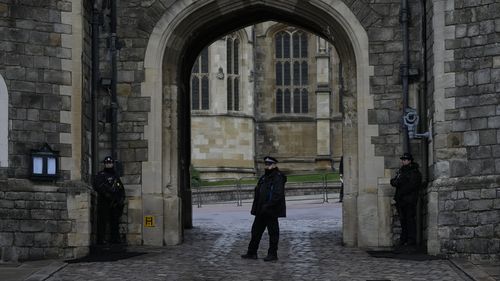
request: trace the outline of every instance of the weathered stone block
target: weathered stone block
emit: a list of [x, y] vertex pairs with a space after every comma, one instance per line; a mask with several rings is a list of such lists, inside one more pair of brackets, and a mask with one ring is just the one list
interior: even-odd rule
[[479, 35], [481, 36], [476, 36], [472, 38], [471, 42], [471, 46], [473, 46], [484, 45], [488, 43], [488, 36], [484, 35]]
[[489, 210], [493, 208], [493, 200], [489, 199], [483, 199], [479, 200], [471, 200], [470, 203], [470, 209], [474, 211], [478, 211]]
[[441, 242], [441, 252], [444, 253], [454, 253], [461, 250], [458, 250], [464, 247], [460, 245], [459, 242], [464, 240], [445, 240]]
[[462, 200], [458, 200], [454, 201], [454, 210], [457, 211], [461, 211], [468, 210], [469, 208], [469, 200], [467, 199], [460, 199]]
[[34, 246], [34, 234], [32, 233], [15, 233], [14, 238], [14, 244], [15, 246], [28, 247]]
[[470, 160], [469, 163], [469, 168], [471, 175], [481, 175], [483, 171], [483, 162], [480, 160]]
[[480, 146], [476, 147], [469, 147], [468, 150], [468, 155], [470, 159], [475, 159], [490, 158], [491, 156], [491, 147], [489, 146]]
[[71, 230], [72, 223], [69, 221], [58, 221], [57, 224], [57, 228], [58, 232], [63, 233], [69, 233]]
[[86, 246], [90, 245], [90, 238], [88, 234], [70, 233], [68, 235], [68, 240], [67, 245], [72, 247], [77, 246]]
[[470, 238], [474, 237], [474, 228], [472, 227], [451, 227], [450, 236], [451, 239], [457, 239]]
[[61, 84], [64, 85], [71, 85], [71, 72], [65, 71], [49, 70], [45, 70], [44, 72], [43, 81], [47, 83]]
[[63, 251], [61, 248], [55, 247], [50, 247], [48, 248], [43, 248], [44, 250], [44, 258], [59, 258], [63, 256]]
[[475, 228], [474, 229], [474, 236], [477, 237], [481, 237], [488, 238], [493, 237], [494, 232], [494, 228], [493, 225], [482, 225], [484, 226], [479, 226]]
[[52, 242], [51, 243], [52, 235], [49, 233], [34, 233], [34, 237], [33, 246], [38, 247], [46, 247], [50, 246]]
[[471, 120], [471, 129], [474, 130], [484, 129], [488, 128], [488, 118], [476, 118]]
[[458, 224], [462, 226], [477, 226], [478, 224], [478, 217], [479, 217], [478, 213], [472, 212], [459, 212], [458, 215]]
[[0, 209], [0, 217], [3, 219], [14, 219], [25, 218], [29, 218], [29, 214], [30, 215], [28, 210], [18, 209]]
[[451, 130], [456, 132], [459, 131], [467, 131], [471, 129], [471, 125], [470, 120], [453, 120], [451, 126]]
[[34, 210], [30, 210], [31, 218], [36, 219], [59, 219], [58, 214], [52, 210], [40, 209], [38, 209]]
[[10, 200], [5, 200], [1, 199], [0, 202], [0, 208], [5, 209], [9, 209], [14, 208], [14, 201]]
[[452, 200], [446, 200], [444, 203], [444, 208], [440, 209], [440, 211], [450, 211], [454, 210], [454, 201]]
[[442, 226], [447, 225], [456, 225], [458, 221], [458, 217], [456, 213], [446, 212], [440, 212], [438, 216], [438, 224]]
[[7, 233], [4, 232], [0, 233], [0, 246], [12, 246], [14, 242], [14, 234], [12, 233]]
[[479, 132], [475, 131], [466, 131], [468, 132], [464, 132], [464, 145], [467, 146], [475, 146], [479, 145]]
[[480, 224], [496, 224], [500, 223], [500, 210], [492, 210], [488, 211], [484, 211], [480, 213], [478, 218]]
[[66, 202], [66, 194], [62, 193], [46, 193], [45, 196], [45, 200], [48, 201], [62, 201]]
[[53, 233], [58, 232], [58, 222], [56, 221], [50, 220], [45, 222], [45, 227], [44, 231], [49, 233]]
[[481, 117], [486, 117], [495, 116], [496, 114], [496, 105], [486, 105], [488, 106], [473, 107], [468, 109], [467, 114], [468, 112], [468, 117], [472, 118]]
[[450, 176], [453, 177], [457, 177], [466, 175], [469, 173], [469, 169], [467, 163], [467, 161], [463, 160], [451, 160], [450, 163]]
[[496, 192], [497, 193], [495, 188], [490, 188], [486, 189], [481, 189], [481, 198], [488, 199], [495, 199], [497, 196]]
[[18, 218], [12, 219], [5, 219], [8, 217], [2, 217], [2, 220], [0, 220], [0, 231], [7, 232], [14, 232], [19, 230], [19, 220]]
[[498, 128], [496, 129], [500, 128], [500, 116], [496, 116], [492, 117], [489, 117], [488, 120], [488, 128]]
[[498, 199], [494, 199], [493, 208], [496, 209], [500, 209], [500, 198], [496, 198]]
[[496, 130], [480, 130], [479, 133], [480, 145], [485, 145], [496, 144]]
[[44, 257], [44, 248], [41, 248], [38, 246], [35, 247], [37, 248], [33, 247], [29, 248], [29, 255], [30, 259], [35, 259], [35, 260], [39, 259], [43, 259]]
[[481, 174], [483, 175], [487, 175], [494, 174], [495, 172], [495, 161], [492, 159], [485, 159], [480, 161], [482, 161], [482, 164], [483, 170]]
[[41, 220], [21, 220], [19, 224], [19, 229], [23, 232], [39, 232], [44, 230], [45, 228], [45, 222]]

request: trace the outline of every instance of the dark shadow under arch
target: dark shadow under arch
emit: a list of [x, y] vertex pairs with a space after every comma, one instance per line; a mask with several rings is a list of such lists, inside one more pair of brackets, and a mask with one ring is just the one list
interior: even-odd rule
[[[352, 156], [348, 162], [351, 168], [345, 174], [350, 186], [344, 198], [344, 203], [353, 219], [343, 231], [348, 233], [349, 240], [343, 240], [348, 245], [374, 246], [387, 244], [390, 229], [384, 217], [378, 215], [379, 204], [376, 197], [385, 196], [378, 188], [378, 177], [383, 177], [383, 157], [376, 157], [370, 139], [378, 134], [378, 127], [368, 123], [367, 110], [373, 107], [373, 98], [369, 96], [369, 78], [373, 73], [373, 67], [369, 66], [368, 35], [359, 17], [343, 2], [321, 0], [292, 2], [281, 0], [264, 2], [258, 1], [201, 1], [188, 5], [178, 2], [172, 5], [172, 10], [162, 16], [155, 26], [148, 42], [144, 64], [146, 73], [144, 82], [141, 86], [141, 95], [151, 98], [152, 107], [145, 133], [149, 146], [148, 161], [143, 163], [142, 176], [149, 179], [142, 184], [142, 206], [149, 206], [151, 202], [158, 208], [146, 210], [160, 215], [162, 225], [156, 230], [144, 229], [143, 238], [153, 245], [158, 243], [173, 244], [180, 243], [182, 239], [182, 225], [189, 227], [189, 209], [191, 197], [189, 188], [190, 132], [189, 81], [191, 67], [201, 49], [223, 35], [254, 23], [270, 20], [294, 25], [326, 39], [335, 46], [344, 68], [346, 99], [350, 106], [346, 123], [348, 127], [344, 132], [343, 139], [349, 136], [349, 143], [343, 147], [343, 151]], [[384, 238], [371, 239], [377, 235], [367, 235], [376, 231]], [[360, 227], [364, 229], [361, 236], [358, 231]], [[357, 208], [360, 201], [364, 208]], [[161, 232], [163, 240], [157, 239]]]
[[[164, 55], [164, 77], [166, 81], [174, 81], [178, 88], [177, 94], [179, 103], [178, 108], [179, 147], [178, 151], [180, 196], [183, 204], [183, 228], [192, 228], [192, 198], [189, 186], [190, 180], [189, 168], [191, 159], [191, 148], [190, 141], [191, 137], [190, 120], [190, 80], [192, 66], [201, 51], [208, 45], [225, 35], [252, 24], [267, 21], [275, 21], [299, 27], [326, 39], [337, 49], [343, 65], [347, 66], [346, 74], [355, 77], [355, 62], [354, 53], [347, 35], [342, 28], [323, 28], [323, 26], [335, 26], [335, 22], [325, 22], [327, 20], [311, 21], [310, 18], [325, 19], [331, 18], [320, 10], [316, 12], [304, 12], [299, 15], [286, 12], [282, 10], [261, 5], [257, 5], [244, 9], [240, 9], [208, 21], [196, 21], [195, 18], [206, 18], [209, 9], [203, 9], [189, 15], [182, 23], [178, 24], [174, 34], [190, 34], [184, 41], [177, 40], [178, 46], [172, 48], [179, 51], [170, 53], [167, 48]], [[177, 61], [175, 77], [168, 74], [169, 69], [165, 67], [171, 61]], [[344, 40], [332, 40], [332, 38], [343, 38]], [[355, 90], [354, 83], [349, 89]]]

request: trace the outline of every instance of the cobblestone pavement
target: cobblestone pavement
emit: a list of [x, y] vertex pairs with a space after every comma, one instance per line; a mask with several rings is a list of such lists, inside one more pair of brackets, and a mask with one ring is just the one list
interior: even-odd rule
[[[244, 260], [239, 257], [246, 251], [250, 235], [250, 229], [253, 218], [249, 213], [249, 203], [239, 207], [232, 205], [213, 205], [200, 208], [194, 207], [194, 228], [185, 232], [185, 242], [178, 246], [151, 248], [153, 247], [130, 247], [129, 251], [147, 252], [147, 254], [111, 262], [87, 262], [70, 264], [47, 279], [51, 281], [72, 280], [197, 280], [364, 280], [432, 280], [449, 281], [469, 280], [446, 260], [432, 260], [418, 261], [371, 257], [363, 250], [341, 246], [341, 209], [338, 203], [319, 204], [313, 201], [288, 203], [288, 217], [280, 220], [281, 233], [280, 238], [279, 260], [275, 262], [265, 262], [261, 259], [257, 260]], [[263, 257], [267, 251], [268, 239], [265, 232], [259, 251], [259, 258]]]

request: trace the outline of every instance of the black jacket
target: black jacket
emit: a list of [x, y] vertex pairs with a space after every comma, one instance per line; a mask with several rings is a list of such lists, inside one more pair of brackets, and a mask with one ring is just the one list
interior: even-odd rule
[[251, 214], [257, 216], [286, 217], [285, 190], [285, 184], [287, 180], [286, 176], [277, 168], [270, 170], [266, 170], [266, 174], [260, 177], [254, 192], [254, 198], [252, 206]]
[[94, 188], [99, 195], [101, 199], [105, 200], [113, 206], [119, 206], [124, 204], [125, 196], [125, 192], [124, 187], [120, 179], [113, 169], [104, 169], [97, 174], [94, 180]]
[[418, 171], [419, 165], [416, 163], [412, 163], [402, 166], [398, 171], [396, 175], [390, 182], [392, 186], [396, 187], [396, 192], [394, 198], [397, 204], [401, 205], [416, 204], [417, 202], [419, 189], [422, 183], [422, 176], [419, 170]]

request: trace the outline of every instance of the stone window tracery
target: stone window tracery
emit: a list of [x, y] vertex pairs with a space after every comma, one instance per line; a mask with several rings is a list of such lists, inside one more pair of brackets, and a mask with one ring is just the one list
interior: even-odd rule
[[286, 30], [278, 32], [275, 36], [275, 53], [276, 109], [276, 113], [282, 114], [285, 113], [308, 113], [308, 95], [309, 91], [308, 74], [308, 38], [306, 33], [300, 30]]
[[209, 64], [208, 47], [203, 49], [193, 66], [191, 74], [191, 98], [192, 110], [209, 110]]
[[239, 48], [240, 42], [238, 38], [234, 37], [229, 37], [226, 39], [227, 53], [226, 51], [227, 57], [227, 111], [239, 111], [240, 109], [239, 103], [240, 97], [239, 95], [240, 91], [239, 87], [240, 87], [239, 61]]

